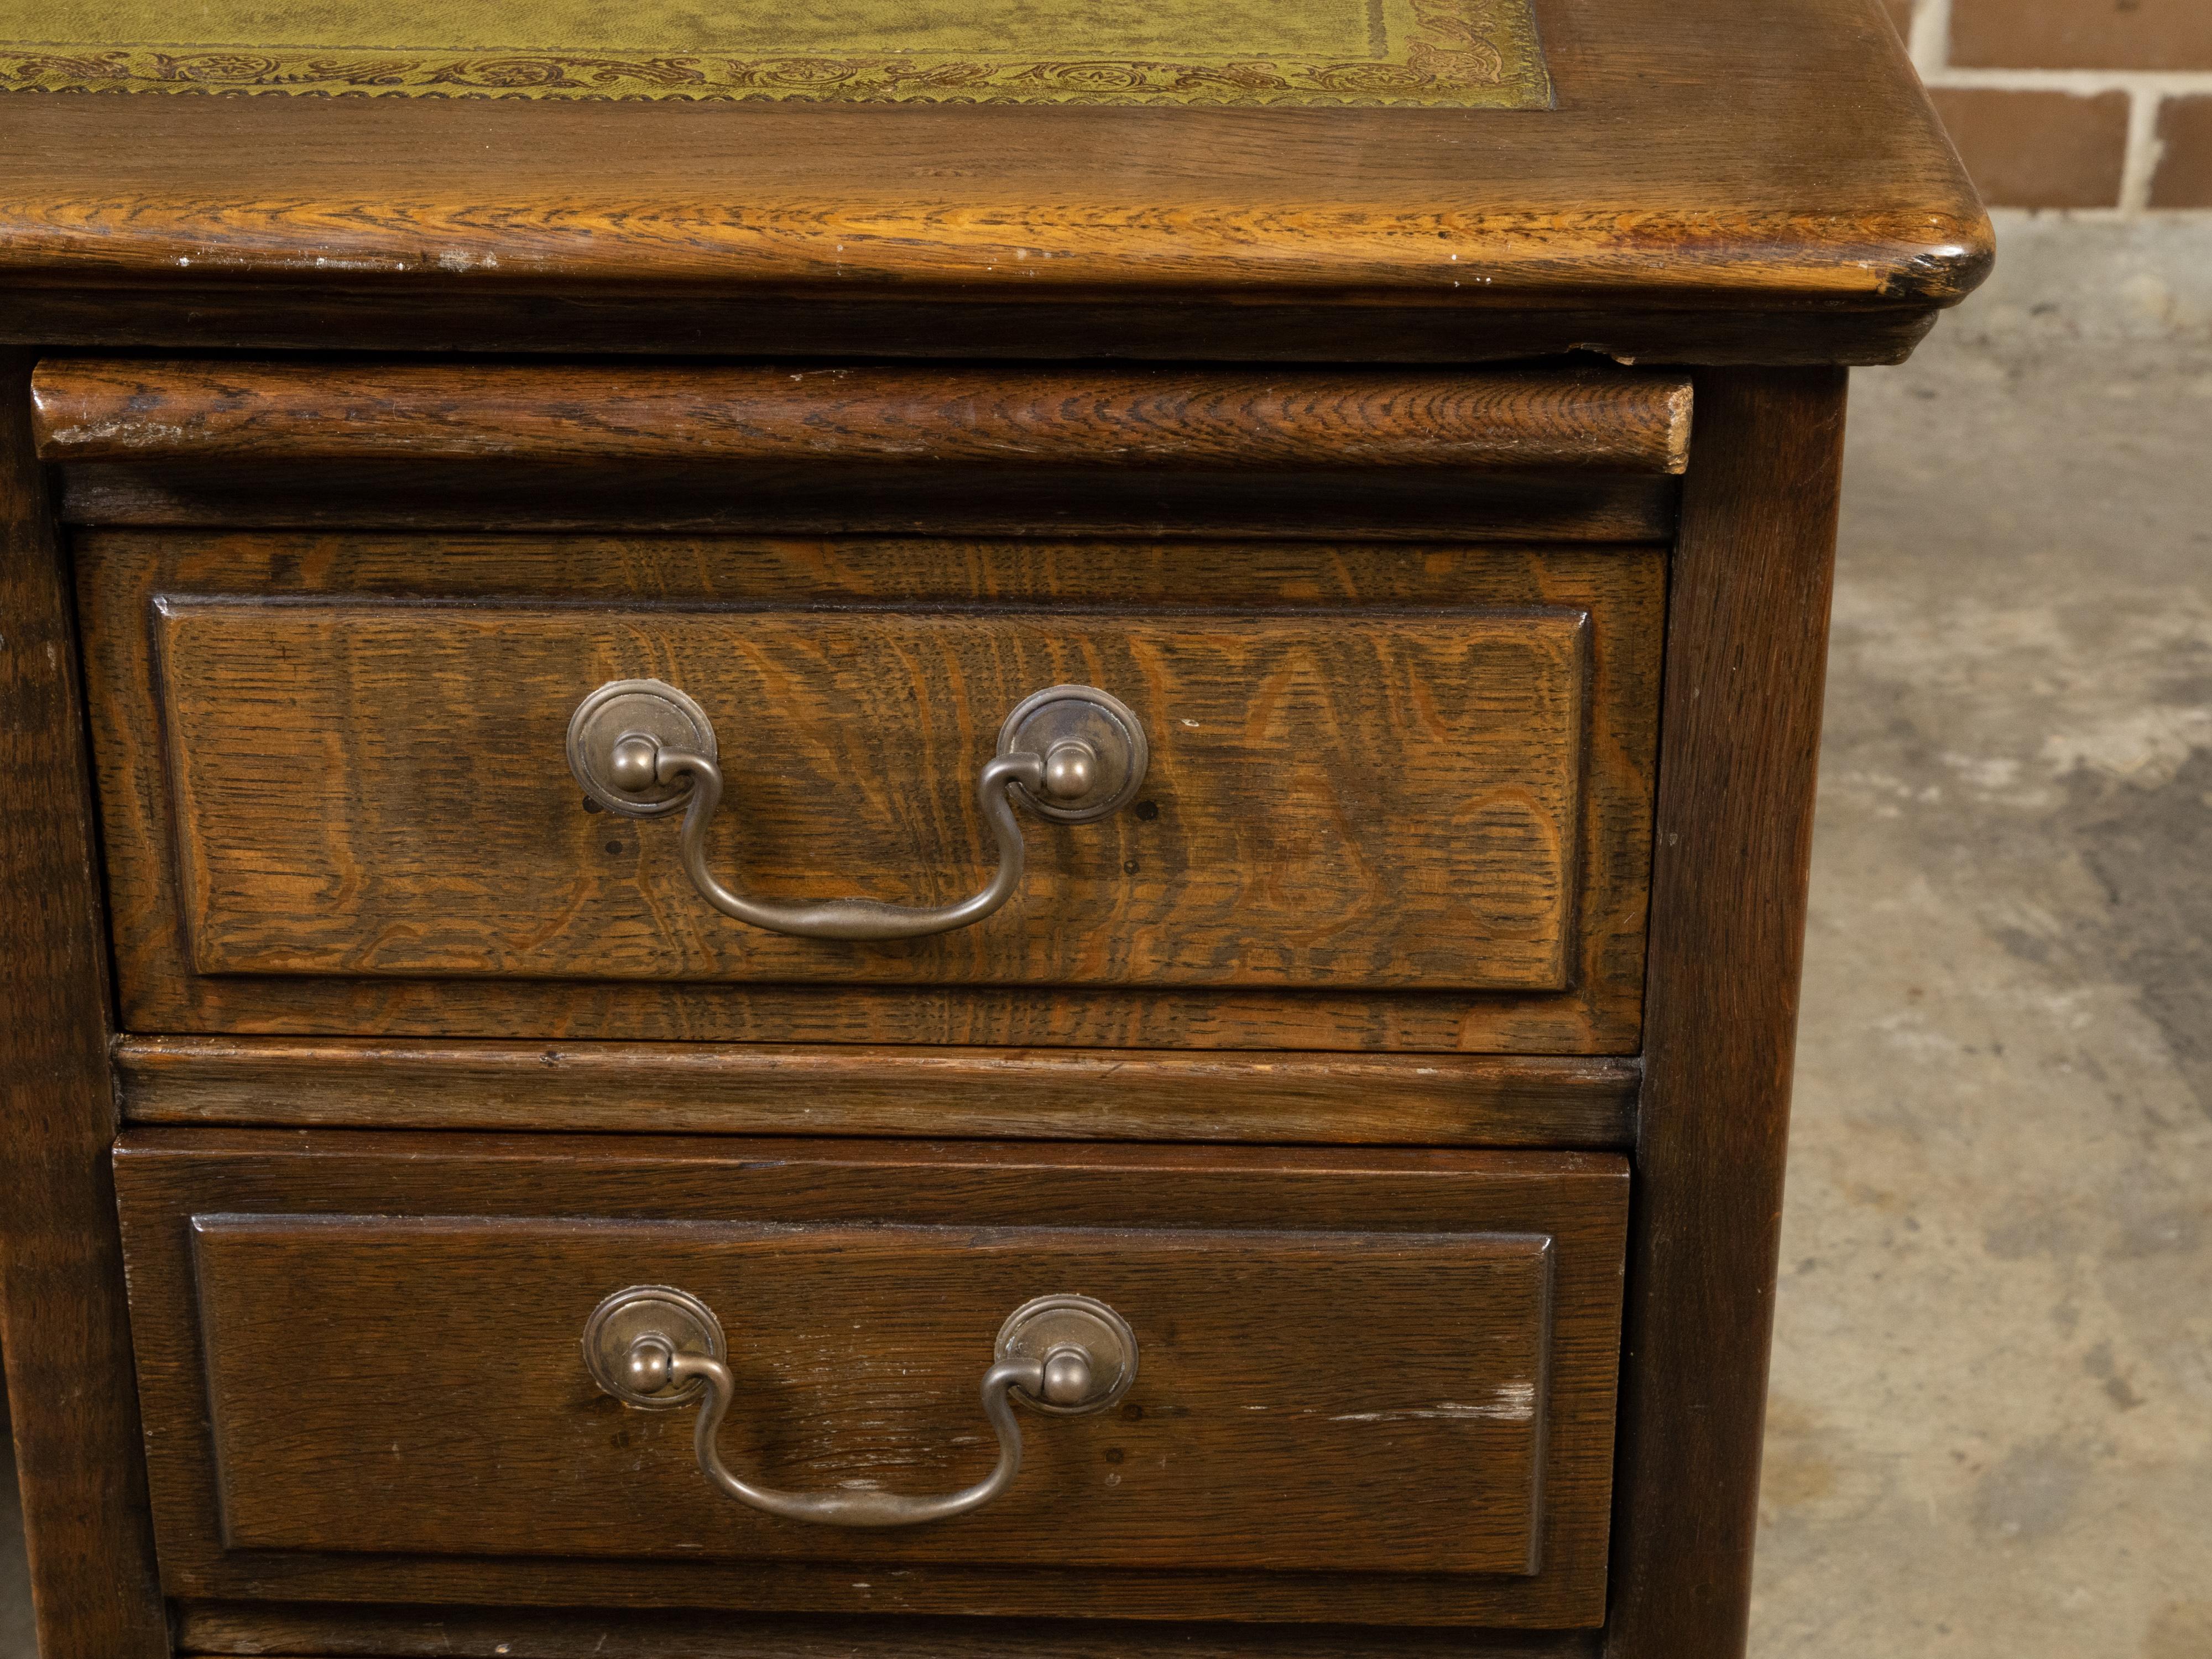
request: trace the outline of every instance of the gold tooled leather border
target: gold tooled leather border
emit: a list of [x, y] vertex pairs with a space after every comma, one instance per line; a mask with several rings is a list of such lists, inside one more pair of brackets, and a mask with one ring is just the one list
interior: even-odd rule
[[969, 58], [896, 54], [781, 54], [741, 59], [711, 54], [481, 51], [468, 52], [317, 48], [263, 49], [149, 44], [72, 46], [0, 43], [0, 89], [377, 96], [1062, 104], [1393, 105], [1512, 108], [1549, 107], [1553, 96], [1528, 0], [1412, 0], [1415, 27], [1389, 56], [1379, 59]]

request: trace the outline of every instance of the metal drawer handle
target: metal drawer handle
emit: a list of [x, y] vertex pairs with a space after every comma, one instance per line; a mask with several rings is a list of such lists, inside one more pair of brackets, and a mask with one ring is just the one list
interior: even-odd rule
[[618, 1291], [602, 1301], [587, 1322], [582, 1342], [586, 1366], [600, 1389], [635, 1407], [660, 1410], [702, 1401], [693, 1440], [698, 1466], [711, 1484], [745, 1504], [786, 1519], [853, 1528], [891, 1528], [940, 1520], [975, 1510], [1004, 1492], [1018, 1474], [1024, 1446], [1012, 1401], [1059, 1416], [1092, 1414], [1118, 1403], [1136, 1377], [1137, 1342], [1127, 1322], [1103, 1303], [1077, 1294], [1039, 1297], [1014, 1310], [998, 1333], [995, 1360], [981, 1379], [981, 1405], [999, 1441], [999, 1461], [988, 1476], [959, 1492], [931, 1497], [867, 1492], [793, 1492], [757, 1486], [729, 1471], [718, 1451], [719, 1430], [737, 1391], [720, 1322], [707, 1305], [688, 1292], [665, 1286], [638, 1285]]
[[578, 706], [569, 723], [567, 748], [571, 771], [589, 797], [613, 812], [644, 818], [685, 807], [679, 842], [684, 868], [695, 887], [716, 909], [750, 926], [805, 938], [867, 940], [909, 939], [946, 932], [981, 921], [1002, 907], [1018, 884], [1024, 866], [1024, 842], [1008, 798], [1011, 787], [1030, 810], [1059, 823], [1082, 823], [1110, 816], [1134, 797], [1146, 775], [1149, 745], [1133, 711], [1105, 691], [1080, 684], [1050, 687], [1024, 700], [1001, 726], [995, 757], [983, 764], [976, 783], [977, 800], [997, 842], [999, 868], [980, 890], [958, 903], [931, 908], [903, 907], [858, 897], [783, 904], [750, 898], [724, 885], [706, 866], [706, 837], [725, 788], [713, 726], [699, 705], [679, 690], [655, 680], [623, 680], [601, 685]]

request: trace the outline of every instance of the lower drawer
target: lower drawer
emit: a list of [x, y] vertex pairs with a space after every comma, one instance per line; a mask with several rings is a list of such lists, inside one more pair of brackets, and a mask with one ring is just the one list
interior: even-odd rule
[[[1598, 1155], [798, 1142], [141, 1129], [118, 1152], [118, 1177], [161, 1569], [182, 1599], [767, 1608], [1567, 1627], [1601, 1620], [1627, 1176], [1622, 1159]], [[702, 1474], [702, 1454], [761, 1498], [756, 1508]], [[695, 1436], [704, 1406], [727, 1407], [718, 1434]]]

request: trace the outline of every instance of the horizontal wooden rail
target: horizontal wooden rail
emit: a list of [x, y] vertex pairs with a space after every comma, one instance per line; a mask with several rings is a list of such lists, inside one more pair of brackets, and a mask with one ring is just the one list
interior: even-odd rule
[[1246, 1053], [1198, 1054], [1109, 1050], [855, 1047], [820, 1048], [669, 1043], [524, 1044], [514, 1042], [131, 1036], [116, 1045], [125, 1117], [134, 1122], [240, 1126], [946, 1136], [1610, 1148], [1632, 1144], [1640, 1064], [1629, 1058]]
[[676, 1652], [695, 1659], [1027, 1659], [1047, 1651], [1071, 1659], [1147, 1659], [1168, 1652], [1181, 1659], [1600, 1659], [1604, 1638], [1599, 1631], [1499, 1631], [1310, 1626], [1013, 1617], [975, 1618], [902, 1616], [868, 1620], [822, 1614], [749, 1613], [742, 1616], [685, 1610], [501, 1607], [181, 1601], [176, 1607], [179, 1652], [198, 1655], [255, 1654], [291, 1659], [337, 1651], [381, 1659], [494, 1659], [505, 1650], [541, 1659], [659, 1659]]
[[1425, 372], [958, 368], [639, 367], [58, 359], [40, 365], [33, 386], [39, 455], [51, 462], [252, 463], [392, 459], [603, 465], [815, 462], [1210, 469], [1389, 468], [1680, 473], [1687, 453], [1692, 392], [1686, 376], [1616, 369]]

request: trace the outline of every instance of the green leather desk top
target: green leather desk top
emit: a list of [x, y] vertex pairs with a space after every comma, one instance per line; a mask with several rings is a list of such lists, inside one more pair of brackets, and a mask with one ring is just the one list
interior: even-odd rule
[[821, 0], [800, 7], [781, 0], [0, 0], [0, 89], [588, 99], [1546, 107], [1552, 95], [1528, 0]]

